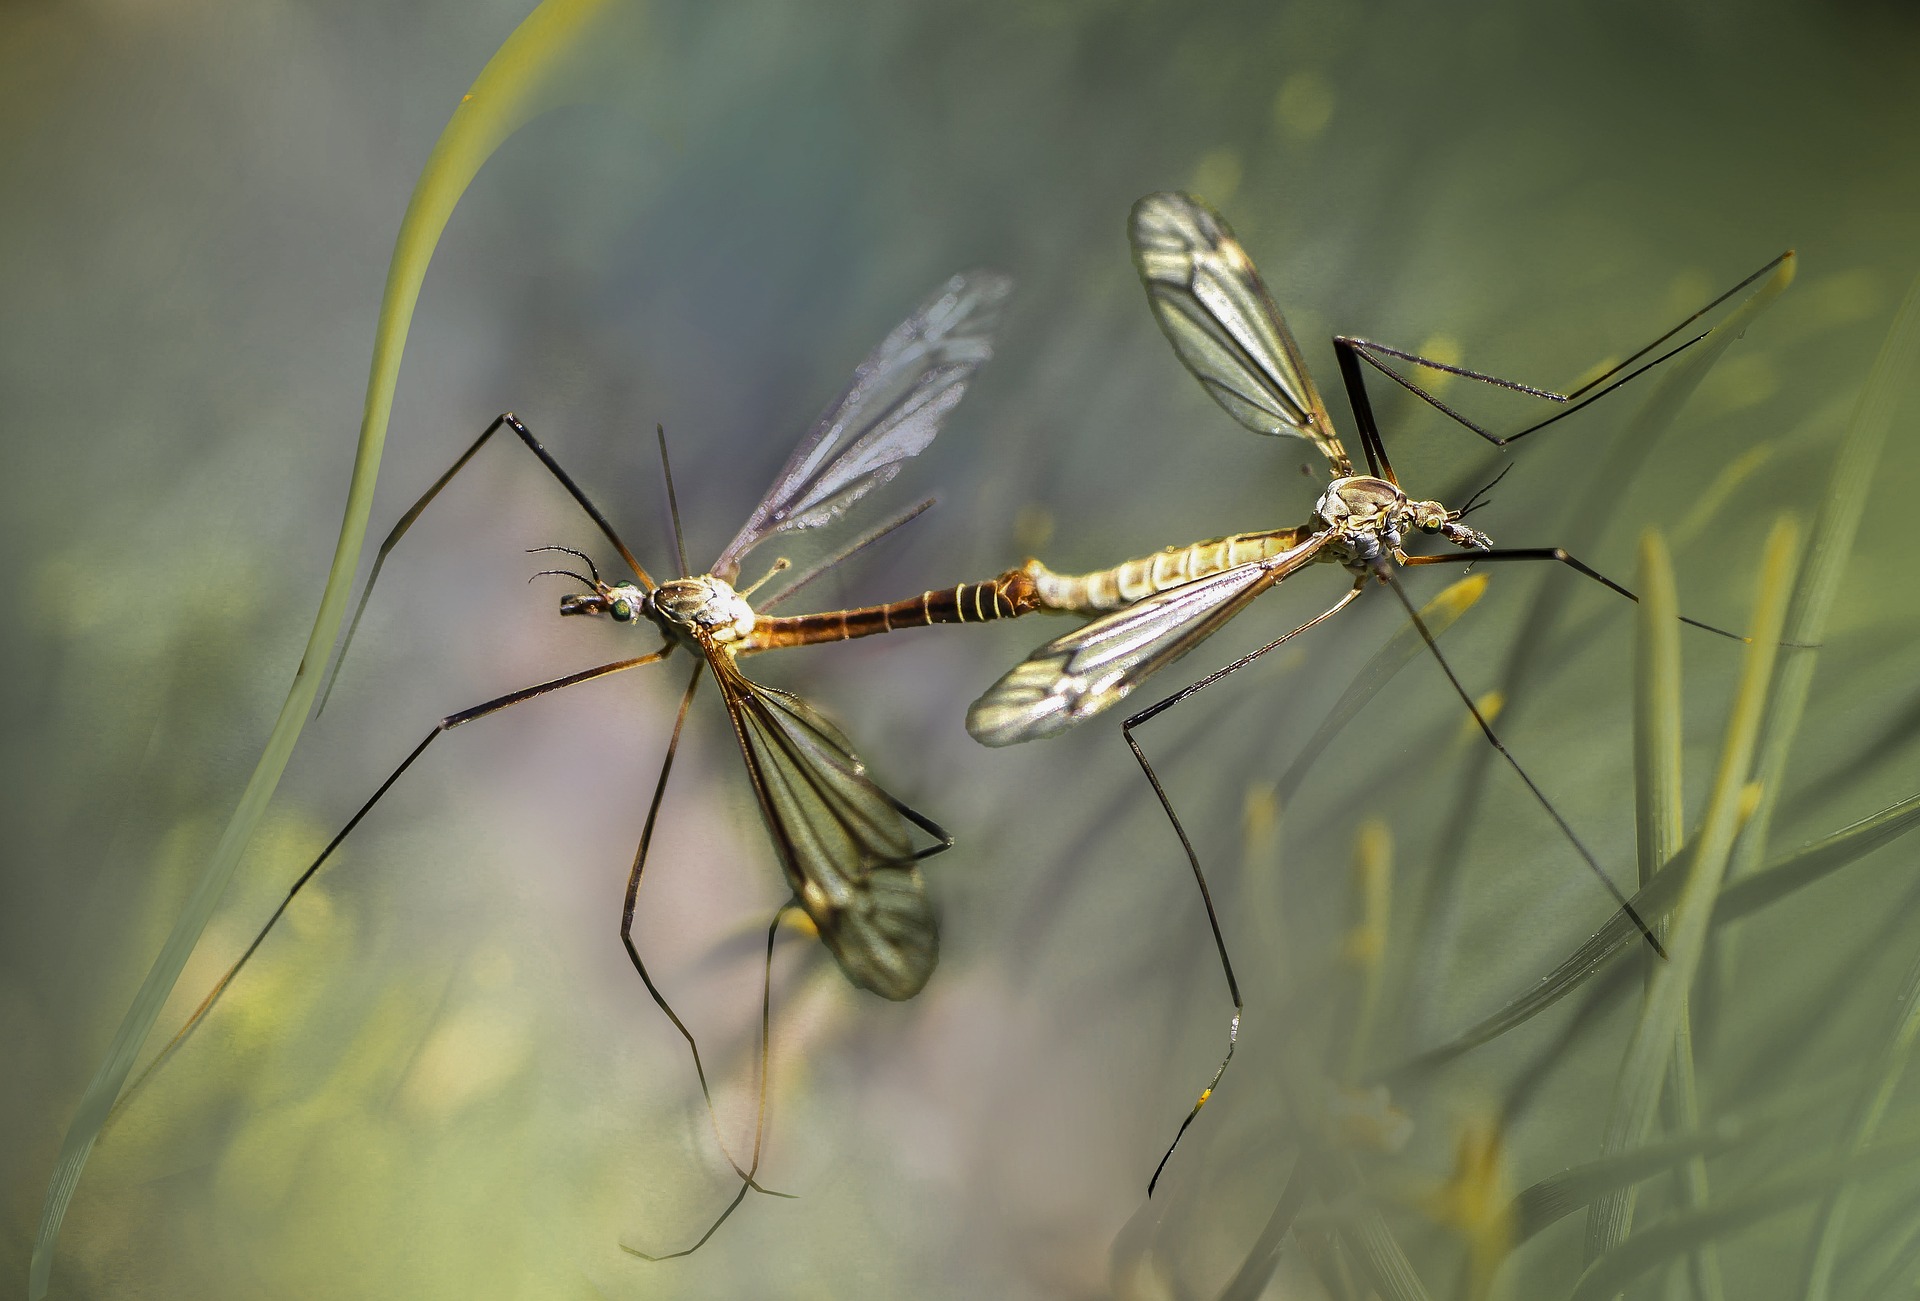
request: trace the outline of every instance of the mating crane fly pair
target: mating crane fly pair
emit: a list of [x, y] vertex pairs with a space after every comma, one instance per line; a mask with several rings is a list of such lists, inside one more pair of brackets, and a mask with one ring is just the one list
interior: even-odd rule
[[[751, 681], [737, 663], [744, 654], [941, 624], [984, 622], [1041, 611], [1099, 616], [1041, 648], [987, 691], [968, 712], [968, 731], [990, 746], [1050, 736], [1119, 702], [1150, 674], [1186, 654], [1263, 592], [1317, 561], [1338, 562], [1355, 578], [1336, 604], [1295, 630], [1125, 720], [1122, 731], [1181, 842], [1202, 897], [1234, 1007], [1226, 1054], [1156, 1166], [1148, 1191], [1231, 1061], [1244, 1004], [1198, 855], [1134, 733], [1141, 724], [1344, 608], [1376, 581], [1395, 592], [1476, 721], [1622, 908], [1633, 910], [1577, 836], [1508, 751], [1442, 656], [1393, 571], [1403, 565], [1540, 559], [1558, 561], [1630, 598], [1629, 591], [1558, 549], [1501, 550], [1461, 520], [1479, 500], [1457, 509], [1407, 496], [1397, 483], [1364, 389], [1363, 361], [1498, 445], [1560, 419], [1698, 340], [1662, 346], [1778, 263], [1771, 264], [1585, 387], [1563, 396], [1349, 337], [1334, 340], [1369, 472], [1358, 476], [1287, 329], [1250, 260], [1221, 218], [1197, 198], [1166, 192], [1139, 201], [1130, 222], [1135, 260], [1155, 314], [1180, 359], [1236, 421], [1257, 432], [1305, 437], [1324, 455], [1333, 477], [1306, 525], [1195, 542], [1090, 574], [1060, 575], [1033, 559], [992, 579], [872, 607], [784, 617], [767, 613], [826, 570], [920, 514], [928, 500], [872, 530], [755, 603], [754, 593], [789, 566], [783, 557], [752, 585], [736, 588], [743, 560], [758, 546], [781, 535], [829, 524], [928, 445], [992, 349], [991, 336], [1011, 283], [985, 271], [956, 276], [882, 342], [800, 443], [764, 498], [706, 573], [669, 579], [655, 581], [592, 501], [514, 415], [499, 416], [404, 515], [379, 549], [368, 579], [368, 594], [386, 557], [431, 501], [501, 428], [514, 433], [568, 492], [632, 571], [632, 580], [607, 582], [586, 552], [559, 546], [587, 568], [542, 571], [573, 577], [587, 589], [564, 596], [559, 611], [657, 631], [659, 648], [524, 688], [442, 718], [294, 882], [266, 924], [140, 1079], [146, 1080], [199, 1024], [306, 883], [421, 754], [444, 732], [542, 695], [691, 652], [694, 664], [678, 708], [625, 890], [620, 936], [639, 978], [687, 1044], [711, 1121], [713, 1100], [695, 1038], [654, 982], [633, 938], [637, 894], [683, 726], [703, 676], [715, 678], [776, 855], [799, 907], [851, 982], [889, 999], [909, 999], [923, 987], [937, 962], [937, 929], [918, 862], [954, 844], [945, 830], [874, 783], [844, 734], [803, 699]], [[1385, 363], [1388, 357], [1558, 402], [1562, 411], [1503, 439], [1451, 410]], [[770, 985], [763, 984], [758, 1071], [760, 1106], [750, 1158], [736, 1161], [713, 1122], [718, 1145], [741, 1182], [733, 1198], [685, 1253], [699, 1248], [755, 1188], [764, 1130]], [[1404, 544], [1423, 534], [1455, 544], [1454, 553], [1409, 555]], [[670, 471], [666, 481], [677, 545], [681, 531]], [[769, 973], [778, 913], [767, 935]]]

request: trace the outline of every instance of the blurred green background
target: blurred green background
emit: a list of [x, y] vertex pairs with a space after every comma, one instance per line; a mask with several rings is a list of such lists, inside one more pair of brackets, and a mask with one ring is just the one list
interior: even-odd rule
[[[1744, 627], [1765, 530], [1783, 508], [1811, 519], [1850, 407], [1920, 255], [1920, 19], [1901, 6], [1315, 3], [655, 4], [629, 53], [628, 110], [567, 109], [524, 130], [479, 175], [438, 250], [411, 337], [373, 521], [376, 537], [497, 411], [519, 411], [659, 570], [670, 554], [650, 429], [667, 426], [696, 566], [729, 537], [802, 431], [869, 347], [951, 270], [989, 263], [1021, 284], [999, 351], [941, 440], [888, 491], [896, 504], [938, 487], [939, 510], [809, 592], [806, 606], [879, 600], [994, 573], [1035, 550], [1060, 570], [1096, 567], [1179, 540], [1304, 520], [1311, 449], [1239, 430], [1183, 374], [1146, 312], [1124, 239], [1126, 209], [1145, 191], [1188, 186], [1220, 206], [1260, 264], [1345, 426], [1327, 336], [1351, 332], [1552, 387], [1636, 346], [1790, 245], [1801, 277], [1703, 382], [1585, 558], [1629, 582], [1643, 526], [1673, 535], [1683, 610]], [[1609, 903], [1506, 772], [1451, 832], [1476, 744], [1436, 667], [1416, 660], [1349, 726], [1282, 807], [1272, 789], [1357, 668], [1402, 622], [1381, 595], [1145, 731], [1221, 897], [1249, 1006], [1241, 1055], [1144, 1211], [1146, 1176], [1217, 1056], [1229, 1008], [1190, 878], [1111, 720], [1009, 753], [976, 747], [960, 727], [966, 702], [1061, 623], [941, 630], [754, 661], [843, 722], [881, 781], [960, 838], [928, 871], [943, 914], [943, 965], [922, 997], [898, 1007], [849, 990], [814, 943], [788, 937], [778, 962], [770, 1187], [691, 1260], [649, 1266], [618, 1251], [683, 1246], [732, 1195], [679, 1040], [635, 983], [616, 936], [618, 901], [682, 674], [631, 675], [508, 713], [445, 740], [351, 840], [191, 1046], [106, 1131], [72, 1209], [55, 1272], [55, 1297], [1216, 1296], [1242, 1267], [1287, 1182], [1304, 1079], [1367, 1078], [1518, 995], [1608, 915]], [[5, 595], [0, 963], [0, 1277], [21, 1286], [46, 1178], [73, 1105], [236, 798], [298, 657], [338, 525], [385, 264], [409, 189], [448, 113], [524, 5], [28, 3], [0, 11]], [[623, 651], [617, 629], [560, 623], [528, 546], [604, 547], [523, 451], [502, 444], [466, 474], [390, 563], [332, 705], [307, 731], [249, 861], [162, 1024], [176, 1025], [305, 861], [438, 716]], [[1750, 921], [1701, 1066], [1708, 1111], [1758, 1120], [1711, 1168], [1739, 1190], [1833, 1149], [1893, 1035], [1919, 931], [1904, 843]], [[1355, 1152], [1353, 1186], [1308, 1208], [1307, 1238], [1374, 1207], [1433, 1296], [1473, 1295], [1473, 1136], [1505, 1135], [1487, 1183], [1508, 1193], [1597, 1153], [1638, 984], [1576, 1023], [1566, 1006], [1392, 1097], [1414, 1128], [1398, 1156]], [[722, 1121], [736, 1150], [751, 1126], [758, 934], [782, 892], [718, 707], [696, 709], [642, 903], [641, 942], [718, 1067]], [[1904, 408], [1868, 500], [1772, 833], [1785, 850], [1920, 790], [1908, 497], [1920, 475]], [[1623, 883], [1634, 872], [1630, 606], [1579, 590], [1502, 722], [1511, 745]], [[1570, 497], [1645, 396], [1646, 381], [1526, 442], [1479, 524], [1505, 545], [1554, 545]], [[1390, 980], [1367, 1044], [1351, 1051], [1351, 859], [1373, 821], [1391, 833]], [[1380, 405], [1400, 478], [1422, 495], [1459, 490], [1497, 463], [1473, 435], [1395, 396]], [[1911, 1164], [1863, 1184], [1835, 1294], [1868, 1296], [1920, 1217]], [[1506, 567], [1445, 642], [1472, 691], [1487, 691], [1536, 592], [1579, 579]], [[1811, 1201], [1721, 1243], [1727, 1296], [1798, 1296]], [[1704, 798], [1740, 648], [1686, 635], [1689, 814]], [[1164, 682], [1168, 690], [1301, 621], [1342, 589], [1331, 569], [1269, 597]], [[1582, 1266], [1579, 1214], [1521, 1245], [1493, 1286], [1516, 1298], [1566, 1294]], [[1341, 1295], [1340, 1253], [1289, 1252], [1266, 1296]], [[1454, 386], [1447, 397], [1508, 428], [1526, 408]], [[1637, 1226], [1674, 1212], [1665, 1174], [1643, 1193]], [[1633, 1295], [1689, 1295], [1664, 1269]], [[1886, 1136], [1920, 1120], [1896, 1095]], [[1458, 572], [1410, 577], [1423, 601]]]

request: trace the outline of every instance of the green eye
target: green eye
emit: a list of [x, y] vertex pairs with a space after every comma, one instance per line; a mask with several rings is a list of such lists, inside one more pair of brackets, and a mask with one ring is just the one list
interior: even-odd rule
[[620, 622], [628, 622], [634, 618], [634, 610], [630, 601], [623, 597], [614, 600], [609, 607], [609, 613], [614, 620]]

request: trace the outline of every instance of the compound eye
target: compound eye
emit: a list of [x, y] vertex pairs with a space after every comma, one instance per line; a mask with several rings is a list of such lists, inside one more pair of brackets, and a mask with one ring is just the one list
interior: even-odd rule
[[617, 597], [609, 605], [609, 614], [617, 622], [631, 622], [636, 614], [631, 601], [624, 597]]

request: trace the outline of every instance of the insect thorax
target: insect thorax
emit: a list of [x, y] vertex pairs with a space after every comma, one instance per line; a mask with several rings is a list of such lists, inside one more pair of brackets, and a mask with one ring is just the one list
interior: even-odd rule
[[649, 600], [649, 612], [665, 631], [685, 638], [700, 630], [716, 642], [731, 642], [747, 637], [754, 629], [756, 617], [750, 605], [728, 582], [709, 575], [666, 580], [654, 589]]
[[1412, 513], [1407, 496], [1391, 483], [1376, 477], [1356, 476], [1334, 480], [1315, 505], [1315, 522], [1334, 533], [1332, 545], [1342, 560], [1351, 563], [1369, 563], [1382, 554], [1398, 548], [1405, 532], [1412, 524]]
[[1334, 480], [1315, 505], [1315, 523], [1333, 532], [1332, 548], [1344, 563], [1364, 565], [1399, 549], [1406, 535], [1415, 528], [1428, 532], [1441, 531], [1452, 517], [1440, 503], [1412, 500], [1392, 482], [1368, 476], [1355, 476]]

